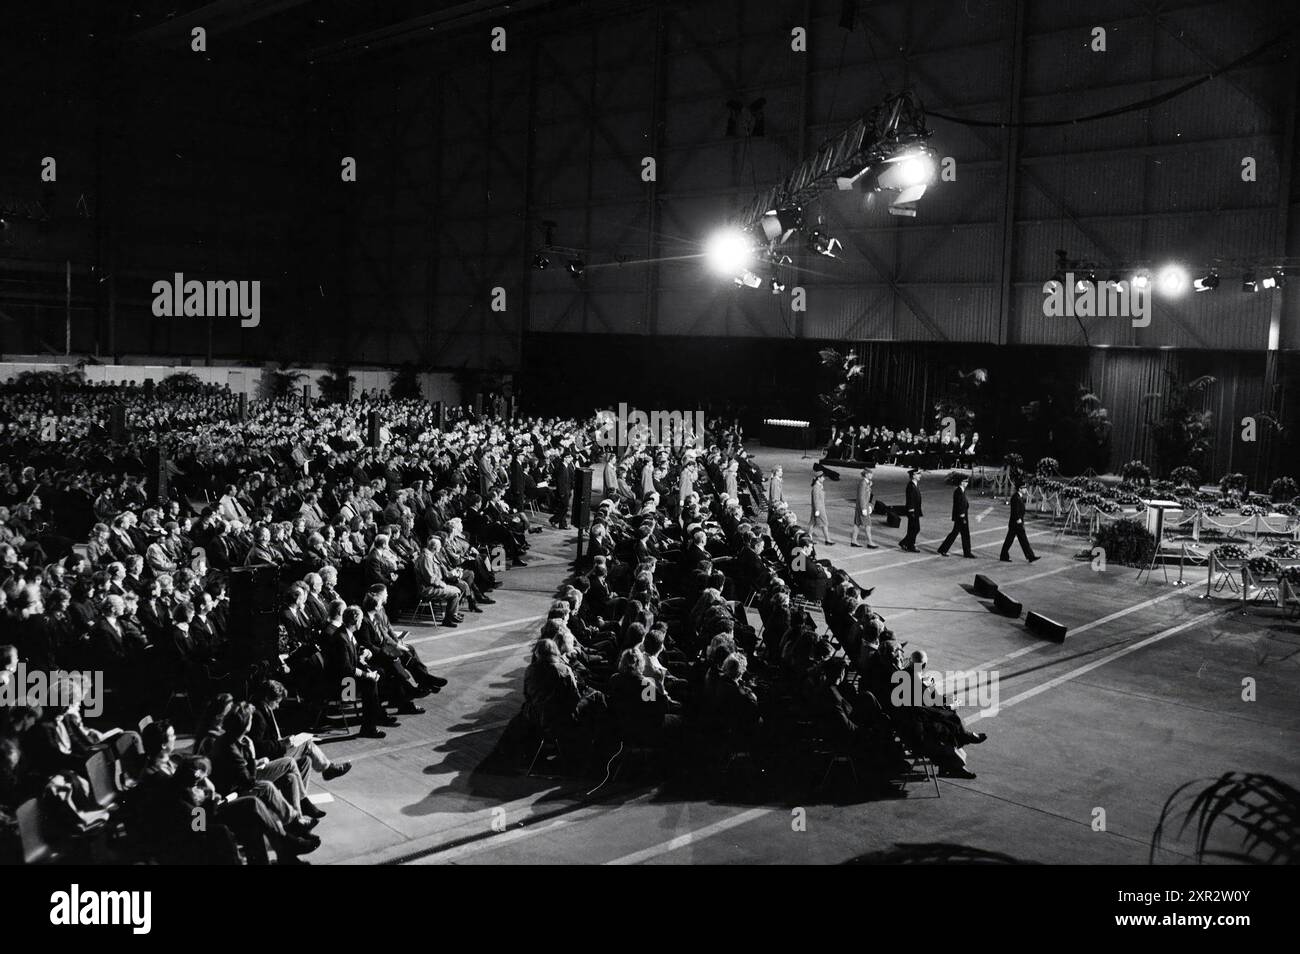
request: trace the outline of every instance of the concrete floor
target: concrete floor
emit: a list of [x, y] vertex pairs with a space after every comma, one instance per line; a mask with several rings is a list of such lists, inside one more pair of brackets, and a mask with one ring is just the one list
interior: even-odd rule
[[[1205, 571], [1188, 572], [1189, 587], [1137, 581], [1135, 569], [1112, 566], [1099, 573], [1077, 555], [1085, 549], [1083, 537], [1057, 538], [1044, 520], [1029, 529], [1041, 562], [996, 562], [1006, 522], [1006, 503], [973, 495], [971, 513], [977, 560], [939, 559], [934, 550], [948, 528], [949, 489], [939, 473], [922, 480], [927, 510], [917, 555], [898, 550], [899, 530], [875, 529], [879, 550], [851, 549], [846, 545], [856, 474], [847, 471], [827, 492], [835, 546], [821, 552], [876, 591], [872, 600], [910, 647], [926, 649], [932, 670], [985, 670], [996, 674], [1000, 705], [996, 716], [962, 709], [990, 739], [968, 751], [975, 781], [940, 780], [939, 790], [913, 783], [903, 799], [868, 801], [842, 795], [742, 803], [686, 799], [633, 780], [606, 787], [597, 803], [581, 798], [596, 782], [528, 778], [509, 767], [480, 767], [519, 707], [528, 646], [556, 584], [565, 576], [577, 537], [549, 529], [535, 536], [530, 567], [508, 571], [496, 605], [453, 630], [412, 626], [421, 655], [452, 683], [381, 742], [353, 738], [329, 743], [330, 756], [354, 760], [352, 773], [323, 787], [332, 798], [313, 861], [352, 863], [836, 863], [909, 845], [939, 845], [935, 853], [990, 852], [1043, 863], [1147, 864], [1151, 835], [1167, 798], [1183, 783], [1233, 770], [1266, 773], [1300, 785], [1300, 628], [1265, 605], [1243, 615], [1237, 602], [1203, 599]], [[1039, 640], [965, 591], [975, 572], [987, 572], [1025, 604], [1071, 627], [1064, 645]], [[758, 462], [785, 466], [787, 496], [804, 517], [812, 460], [760, 447]], [[896, 468], [878, 468], [877, 494], [888, 503], [901, 503], [904, 475]], [[1160, 863], [1191, 863], [1190, 837], [1167, 839]], [[1242, 680], [1255, 680], [1257, 701], [1242, 701]]]

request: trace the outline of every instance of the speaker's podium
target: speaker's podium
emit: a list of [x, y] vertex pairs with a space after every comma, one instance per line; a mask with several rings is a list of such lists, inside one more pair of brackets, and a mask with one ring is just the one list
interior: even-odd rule
[[589, 467], [574, 470], [574, 490], [571, 519], [578, 532], [577, 541], [577, 562], [582, 562], [584, 551], [584, 543], [590, 526], [593, 470]]
[[279, 656], [277, 601], [279, 568], [271, 565], [233, 567], [230, 572], [230, 604], [229, 633], [231, 648], [237, 664], [245, 665], [268, 661]]

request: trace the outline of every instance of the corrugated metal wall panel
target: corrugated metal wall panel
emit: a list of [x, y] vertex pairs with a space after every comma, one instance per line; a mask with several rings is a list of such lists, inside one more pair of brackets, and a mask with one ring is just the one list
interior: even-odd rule
[[836, 341], [887, 339], [894, 337], [895, 327], [891, 310], [892, 298], [887, 288], [840, 287], [812, 288], [808, 290], [809, 310], [803, 317], [804, 336], [811, 338], [823, 338]]
[[[981, 0], [966, 4], [888, 2], [859, 6], [860, 29], [846, 38], [837, 0], [814, 0], [807, 23], [802, 0], [753, 5], [708, 0], [685, 7], [608, 17], [585, 29], [539, 34], [506, 56], [458, 72], [441, 91], [441, 136], [426, 122], [411, 134], [407, 170], [395, 186], [370, 181], [353, 193], [359, 221], [392, 235], [360, 244], [375, 259], [392, 243], [391, 268], [354, 261], [347, 270], [353, 284], [394, 280], [404, 302], [436, 288], [438, 334], [477, 327], [486, 335], [505, 334], [503, 319], [484, 311], [492, 282], [529, 290], [529, 326], [533, 331], [1013, 342], [1076, 345], [1084, 341], [1076, 322], [1043, 318], [1041, 283], [1053, 272], [1056, 247], [1108, 269], [1114, 262], [1234, 260], [1267, 254], [1275, 246], [1281, 113], [1276, 66], [1234, 71], [1158, 108], [1076, 126], [1006, 132], [932, 119], [935, 149], [957, 162], [957, 181], [936, 183], [913, 220], [895, 219], [857, 195], [829, 194], [812, 210], [845, 246], [835, 261], [794, 248], [781, 280], [805, 290], [809, 312], [791, 313], [788, 295], [738, 288], [709, 274], [698, 257], [711, 231], [810, 150], [907, 78], [932, 109], [990, 119], [1008, 116], [1013, 70], [1013, 3]], [[1234, 57], [1257, 40], [1258, 24], [1242, 11], [1193, 3], [1162, 7], [1158, 20], [1124, 0], [1085, 4], [1029, 5], [1020, 110], [1027, 121], [1081, 115], [1157, 93]], [[1149, 328], [1091, 319], [1089, 340], [1115, 346], [1257, 349], [1266, 338], [1269, 303], [1263, 294], [1245, 299], [1226, 270], [1219, 292], [1159, 304]], [[353, 110], [368, 169], [391, 138], [392, 91], [379, 79]], [[582, 289], [558, 270], [528, 271], [544, 218], [556, 221], [556, 242], [590, 250]], [[730, 98], [747, 103], [765, 96], [765, 137], [725, 136]], [[437, 205], [452, 227], [424, 229], [420, 176], [437, 165], [448, 190]], [[1006, 153], [1014, 140], [1020, 160], [1011, 212], [1012, 242], [1004, 243]], [[1178, 35], [1195, 8], [1195, 21], [1221, 24], [1214, 37]], [[397, 98], [406, 110], [421, 100], [414, 74], [407, 74]], [[809, 28], [808, 53], [789, 50], [790, 27]], [[1240, 158], [1248, 153], [1258, 160], [1257, 182], [1240, 182]], [[401, 305], [389, 331], [419, 321], [420, 310]], [[659, 181], [642, 182], [640, 158], [654, 154]], [[1092, 26], [1107, 28], [1107, 52], [1089, 50]], [[1005, 305], [1000, 285], [1008, 248], [1012, 286]], [[870, 29], [876, 62], [862, 37]]]
[[[936, 285], [907, 285], [906, 290], [930, 320], [939, 327], [945, 340], [976, 342], [993, 342], [997, 340], [999, 288], [992, 282], [986, 284]], [[935, 338], [926, 324], [921, 323], [921, 327], [900, 326], [898, 338], [924, 340]]]

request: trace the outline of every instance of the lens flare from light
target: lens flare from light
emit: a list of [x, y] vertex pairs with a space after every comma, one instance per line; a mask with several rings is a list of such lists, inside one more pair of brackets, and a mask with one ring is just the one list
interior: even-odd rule
[[1189, 277], [1186, 269], [1178, 265], [1172, 264], [1164, 267], [1160, 272], [1158, 278], [1158, 287], [1162, 295], [1169, 297], [1178, 297], [1187, 291], [1189, 283]]
[[920, 150], [896, 156], [886, 161], [884, 168], [876, 178], [880, 187], [900, 192], [920, 186], [924, 187], [932, 183], [936, 175], [936, 165], [933, 157], [927, 150]]
[[747, 269], [754, 259], [754, 243], [746, 233], [736, 228], [724, 228], [714, 233], [707, 242], [705, 248], [705, 257], [709, 268], [721, 275], [733, 277]]

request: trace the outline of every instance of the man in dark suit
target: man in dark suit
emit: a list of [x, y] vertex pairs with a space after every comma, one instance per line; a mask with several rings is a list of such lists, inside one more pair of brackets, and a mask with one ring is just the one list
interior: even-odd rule
[[100, 605], [100, 615], [91, 629], [90, 640], [93, 658], [97, 660], [99, 667], [119, 678], [127, 660], [126, 649], [120, 619], [125, 611], [124, 601], [119, 596], [107, 596]]
[[262, 525], [255, 531], [254, 544], [244, 560], [244, 565], [248, 566], [263, 565], [279, 565], [280, 559], [271, 547], [271, 533], [268, 527]]
[[306, 585], [299, 582], [291, 585], [288, 589], [286, 600], [287, 604], [280, 614], [280, 625], [284, 627], [288, 648], [295, 649], [312, 641], [315, 628], [306, 610], [306, 604], [308, 589]]
[[900, 547], [909, 552], [918, 552], [916, 545], [916, 540], [920, 530], [920, 518], [923, 514], [922, 509], [922, 498], [918, 487], [919, 473], [918, 469], [910, 469], [908, 473], [909, 479], [906, 490], [905, 512], [907, 520], [907, 532], [905, 536], [900, 542]]
[[549, 522], [563, 531], [570, 528], [569, 519], [569, 514], [572, 498], [574, 475], [570, 457], [566, 454], [557, 460], [553, 470], [554, 502], [555, 510]]
[[406, 633], [394, 631], [386, 611], [388, 596], [387, 588], [381, 585], [373, 585], [368, 590], [362, 602], [363, 620], [358, 636], [359, 643], [371, 650], [378, 668], [390, 672], [397, 684], [390, 693], [390, 700], [399, 705], [398, 714], [421, 714], [424, 710], [414, 705], [413, 697], [439, 691], [448, 681], [433, 675], [425, 665], [414, 648], [405, 644]]
[[1031, 563], [1036, 561], [1040, 558], [1035, 555], [1029, 542], [1024, 528], [1025, 500], [1022, 486], [1016, 483], [1010, 501], [1010, 517], [1007, 534], [1004, 541], [999, 559], [1004, 562], [1011, 562], [1009, 552], [1013, 540], [1018, 540], [1026, 558]]
[[953, 527], [938, 549], [939, 555], [946, 557], [953, 542], [960, 535], [963, 548], [963, 557], [968, 558], [974, 558], [971, 548], [968, 520], [969, 503], [965, 492], [969, 478], [963, 475], [954, 489], [953, 496], [952, 515]]
[[211, 536], [205, 547], [206, 554], [209, 566], [218, 570], [229, 570], [234, 562], [233, 550], [227, 535], [227, 527], [225, 521], [218, 518], [214, 522], [211, 529]]
[[379, 701], [378, 688], [379, 673], [367, 663], [368, 650], [363, 654], [356, 637], [363, 622], [363, 614], [358, 606], [344, 609], [340, 625], [330, 627], [321, 641], [321, 645], [327, 684], [344, 693], [345, 697], [360, 702], [362, 710], [362, 724], [361, 735], [370, 738], [383, 738], [387, 736], [378, 725], [397, 726], [399, 722], [385, 714]]
[[248, 734], [254, 744], [255, 755], [272, 759], [288, 757], [294, 760], [304, 780], [308, 779], [312, 769], [318, 771], [326, 782], [340, 777], [350, 771], [352, 763], [345, 761], [336, 763], [328, 758], [308, 733], [292, 736], [282, 735], [276, 713], [287, 694], [283, 685], [276, 680], [265, 680], [255, 688], [252, 721]]
[[383, 533], [376, 535], [373, 545], [362, 561], [362, 574], [364, 585], [389, 584], [397, 581], [400, 570], [399, 561], [389, 546], [389, 536]]

